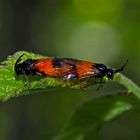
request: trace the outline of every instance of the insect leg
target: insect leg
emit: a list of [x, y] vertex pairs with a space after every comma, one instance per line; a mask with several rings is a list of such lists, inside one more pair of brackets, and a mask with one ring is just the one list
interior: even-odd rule
[[90, 76], [87, 80], [87, 83], [89, 83], [94, 76]]
[[102, 77], [99, 82], [98, 81], [99, 85], [97, 89], [97, 92], [102, 86], [103, 88], [103, 82]]
[[[84, 90], [82, 89], [86, 87], [91, 84], [90, 83], [91, 81], [93, 83], [91, 83], [93, 85], [98, 84], [102, 82], [98, 81], [95, 79], [95, 81], [93, 82], [91, 80], [93, 77], [92, 75], [86, 82], [87, 83], [83, 82], [80, 84], [80, 89]], [[96, 77], [94, 77], [94, 78], [95, 78]]]
[[25, 80], [25, 86], [28, 86], [29, 82], [28, 76], [27, 75], [25, 71], [23, 71], [26, 82]]

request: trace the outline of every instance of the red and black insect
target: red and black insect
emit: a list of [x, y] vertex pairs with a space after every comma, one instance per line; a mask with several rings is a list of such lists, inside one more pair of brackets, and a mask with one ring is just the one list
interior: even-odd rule
[[69, 78], [70, 77], [71, 79], [71, 76], [68, 75], [71, 74], [75, 71], [75, 65], [67, 63], [64, 62], [63, 59], [59, 58], [51, 58], [35, 59], [28, 59], [22, 62], [23, 63], [18, 63], [21, 61], [24, 54], [20, 56], [17, 60], [15, 64], [15, 73], [18, 75], [22, 74], [29, 75], [37, 75], [53, 77], [58, 77], [63, 79], [64, 77], [67, 81]]
[[[107, 76], [108, 79], [113, 79], [115, 73], [117, 73], [123, 71], [128, 61], [128, 60], [118, 69], [108, 68], [106, 65], [98, 63], [86, 61], [80, 60], [69, 58], [63, 58], [63, 61], [68, 64], [74, 65], [75, 67], [75, 69], [73, 73], [68, 75], [70, 80], [81, 79], [88, 78], [87, 82], [89, 82], [92, 78], [99, 79], [99, 82], [95, 82], [98, 83], [101, 85], [99, 87], [103, 86], [102, 85], [102, 80], [104, 76]], [[73, 78], [74, 76], [74, 79]]]
[[87, 78], [91, 79], [92, 78], [96, 78], [100, 79], [100, 86], [102, 83], [102, 78], [107, 75], [108, 79], [113, 79], [115, 73], [117, 73], [123, 71], [128, 61], [128, 60], [126, 61], [124, 65], [123, 65], [118, 69], [116, 70], [112, 68], [108, 68], [107, 66], [103, 64], [86, 61], [74, 59], [72, 58], [52, 58], [34, 59], [28, 59], [22, 62], [23, 63], [18, 63], [21, 61], [24, 54], [17, 59], [17, 60], [15, 64], [15, 73], [18, 75], [22, 74], [29, 75], [37, 75], [53, 77], [60, 78], [64, 80], [77, 80]]

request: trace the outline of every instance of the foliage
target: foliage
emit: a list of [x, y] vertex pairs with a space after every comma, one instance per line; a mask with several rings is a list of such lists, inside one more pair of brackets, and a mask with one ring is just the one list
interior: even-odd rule
[[[120, 92], [119, 95], [107, 97], [96, 98], [89, 100], [88, 100], [80, 105], [73, 114], [70, 120], [67, 125], [60, 134], [53, 139], [54, 140], [82, 140], [84, 137], [84, 133], [91, 128], [94, 128], [95, 136], [96, 138], [98, 130], [104, 123], [112, 120], [128, 111], [136, 109], [139, 103], [140, 95], [140, 88], [130, 80], [121, 74], [116, 74], [113, 80], [125, 86], [128, 90], [123, 95], [123, 92]], [[28, 83], [27, 83], [25, 75], [21, 76], [16, 76], [14, 70], [14, 65], [19, 56], [23, 54], [25, 54], [23, 61], [29, 58], [36, 59], [44, 57], [40, 55], [35, 55], [35, 54], [22, 51], [21, 51], [16, 53], [12, 56], [9, 56], [7, 60], [1, 63], [0, 76], [0, 99], [1, 101], [5, 101], [13, 97], [30, 94], [30, 90], [34, 93], [39, 90], [43, 91], [47, 91], [49, 88], [66, 87], [77, 89], [80, 89], [80, 85], [81, 81], [73, 82], [67, 81], [63, 81], [59, 79], [53, 78], [45, 78], [37, 76], [32, 76], [28, 77]], [[108, 80], [105, 76], [104, 81], [105, 82], [109, 81]], [[92, 82], [87, 85], [90, 86], [93, 84]]]
[[23, 54], [25, 54], [23, 58], [23, 60], [25, 60], [29, 58], [32, 59], [38, 59], [44, 57], [40, 55], [35, 55], [35, 54], [22, 51], [16, 53], [12, 56], [9, 56], [7, 61], [5, 61], [1, 63], [0, 76], [0, 99], [1, 101], [5, 101], [13, 97], [30, 94], [30, 91], [47, 90], [50, 88], [55, 87], [68, 87], [78, 89], [80, 88], [79, 84], [73, 83], [68, 81], [68, 82], [54, 78], [45, 77], [45, 78], [37, 76], [29, 76], [28, 79], [30, 81], [27, 81], [27, 77], [24, 75], [20, 76], [16, 76], [15, 72], [14, 71], [14, 65], [17, 59]]

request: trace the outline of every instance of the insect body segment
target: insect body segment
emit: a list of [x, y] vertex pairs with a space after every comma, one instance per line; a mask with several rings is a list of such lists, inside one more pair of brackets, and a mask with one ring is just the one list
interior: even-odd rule
[[35, 75], [35, 74], [43, 76], [55, 77], [60, 78], [64, 80], [68, 80], [77, 79], [75, 72], [74, 74], [75, 66], [75, 65], [67, 63], [64, 62], [63, 59], [59, 58], [51, 58], [35, 59], [28, 59], [22, 62], [23, 63], [18, 63], [23, 59], [20, 59], [24, 56], [22, 54], [18, 59], [15, 64], [15, 73], [18, 75], [22, 74], [29, 75]]
[[94, 75], [94, 76], [98, 73], [98, 69], [93, 68], [94, 63], [85, 61], [83, 61], [79, 60], [81, 61], [77, 64], [76, 69], [78, 77], [78, 79], [81, 79], [92, 76]]
[[33, 67], [37, 70], [38, 70], [39, 73], [42, 73], [47, 76], [54, 77], [61, 77], [71, 74], [73, 71], [75, 66], [71, 64], [66, 63], [62, 60], [58, 58], [44, 58], [46, 59], [41, 59], [37, 61], [33, 64]]
[[22, 55], [18, 58], [18, 59], [15, 64], [15, 68], [14, 68], [17, 75], [24, 74], [28, 75], [32, 74], [32, 75], [36, 74], [36, 70], [32, 67], [32, 64], [38, 60], [32, 59], [26, 59], [28, 60], [21, 62], [23, 63], [19, 63], [22, 59], [20, 58], [22, 58], [24, 54]]

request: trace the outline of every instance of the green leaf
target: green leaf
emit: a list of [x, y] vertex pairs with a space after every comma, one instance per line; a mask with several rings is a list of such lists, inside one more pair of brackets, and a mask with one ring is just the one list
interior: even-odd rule
[[16, 76], [14, 72], [14, 65], [19, 56], [23, 55], [21, 54], [25, 54], [25, 55], [24, 59], [31, 58], [39, 58], [42, 56], [31, 54], [33, 53], [29, 53], [22, 51], [20, 52], [18, 52], [12, 56], [9, 56], [7, 60], [7, 61], [2, 62], [0, 68], [0, 99], [1, 101], [5, 101], [11, 98], [11, 97], [15, 97], [21, 95], [27, 94], [29, 93], [25, 91], [28, 91], [28, 87], [26, 86], [25, 85], [25, 80], [22, 76], [21, 79], [16, 78]]
[[[23, 54], [25, 54], [22, 61], [26, 60], [27, 59], [38, 59], [46, 57], [44, 56], [38, 55], [31, 53], [26, 52], [24, 51], [20, 51], [11, 56], [8, 57], [6, 61], [2, 62], [0, 66], [0, 101], [5, 101], [13, 97], [15, 97], [29, 94], [33, 93], [37, 93], [31, 91], [48, 91], [48, 89], [60, 87], [66, 87], [74, 89], [81, 89], [81, 86], [82, 84], [86, 87], [84, 88], [95, 85], [97, 83], [95, 79], [94, 79], [87, 83], [87, 79], [76, 80], [66, 81], [56, 78], [47, 77], [36, 76], [38, 75], [32, 76], [28, 76], [28, 77], [25, 75], [17, 76], [14, 71], [14, 67], [15, 63], [19, 57]], [[128, 91], [134, 93], [139, 99], [140, 97], [140, 88], [134, 83], [123, 75], [119, 73], [117, 74], [115, 74], [115, 76], [113, 80], [127, 87]], [[109, 78], [105, 77], [103, 78], [103, 82], [107, 82]], [[27, 81], [28, 78], [28, 83]]]
[[95, 128], [95, 133], [98, 134], [98, 130], [100, 126], [104, 123], [116, 118], [117, 117], [130, 110], [134, 108], [134, 107], [139, 101], [135, 98], [131, 96], [114, 96], [110, 97], [107, 97], [95, 99], [89, 100], [91, 101], [86, 101], [85, 103], [78, 107], [68, 124], [60, 134], [52, 140], [77, 140], [79, 137], [84, 138], [84, 136], [85, 132], [91, 128]]
[[0, 74], [0, 99], [1, 101], [5, 101], [13, 97], [15, 97], [23, 95], [31, 94], [30, 90], [31, 91], [46, 90], [50, 88], [51, 87], [56, 87], [61, 85], [65, 86], [60, 82], [63, 82], [53, 78], [44, 78], [36, 76], [32, 76], [28, 77], [29, 81], [30, 82], [26, 85], [27, 80], [26, 79], [25, 75], [21, 76], [16, 76], [15, 72], [14, 71], [14, 65], [17, 59], [23, 54], [25, 54], [23, 58], [23, 60], [30, 59], [38, 59], [44, 57], [40, 55], [35, 55], [35, 54], [22, 51], [16, 53], [12, 56], [9, 56], [7, 60], [1, 63]]
[[[72, 81], [66, 81], [55, 78], [46, 77], [34, 76], [28, 76], [28, 79], [26, 75], [18, 76], [17, 77], [14, 71], [14, 66], [17, 59], [23, 54], [25, 54], [23, 58], [22, 57], [23, 61], [27, 59], [38, 59], [46, 57], [44, 56], [38, 55], [31, 53], [26, 52], [24, 51], [20, 51], [11, 56], [8, 57], [6, 61], [2, 62], [0, 68], [0, 101], [6, 101], [10, 98], [28, 94], [35, 93], [37, 93], [33, 91], [46, 91], [51, 88], [62, 87], [67, 87], [76, 89], [80, 89], [80, 83], [79, 81], [75, 81], [71, 82]], [[27, 85], [27, 79], [29, 80]]]

